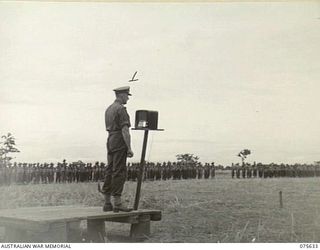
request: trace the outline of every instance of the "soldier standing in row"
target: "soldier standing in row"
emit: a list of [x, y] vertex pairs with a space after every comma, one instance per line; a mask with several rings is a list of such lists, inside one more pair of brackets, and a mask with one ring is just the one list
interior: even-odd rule
[[257, 168], [256, 163], [254, 163], [253, 170], [253, 177], [256, 178], [257, 176]]
[[210, 174], [209, 164], [207, 163], [205, 163], [204, 170], [204, 178], [207, 179], [209, 178]]
[[240, 178], [240, 166], [236, 166], [236, 177], [239, 178]]
[[243, 164], [241, 171], [242, 169], [242, 178], [245, 178], [246, 176], [246, 169], [244, 165]]
[[210, 166], [210, 168], [211, 178], [215, 178], [215, 169], [214, 162], [212, 162]]
[[161, 164], [159, 163], [157, 163], [155, 167], [155, 179], [157, 180], [161, 180]]
[[198, 179], [202, 179], [203, 173], [202, 165], [200, 163], [198, 166]]

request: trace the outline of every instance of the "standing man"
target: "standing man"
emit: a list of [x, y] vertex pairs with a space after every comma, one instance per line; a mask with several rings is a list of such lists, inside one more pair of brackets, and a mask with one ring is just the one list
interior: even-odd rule
[[[130, 88], [128, 87], [122, 87], [115, 89], [116, 100], [109, 106], [105, 112], [105, 121], [106, 129], [108, 132], [107, 148], [108, 154], [107, 156], [108, 160], [108, 165], [105, 174], [105, 179], [102, 191], [105, 197], [105, 203], [103, 207], [103, 211], [112, 211], [116, 212], [123, 211], [127, 212], [133, 210], [122, 205], [121, 196], [126, 178], [126, 157], [133, 157], [133, 153], [131, 147], [131, 139], [129, 131], [130, 123], [130, 118], [124, 106], [131, 95], [129, 92]], [[113, 205], [111, 202], [111, 195], [113, 199]]]

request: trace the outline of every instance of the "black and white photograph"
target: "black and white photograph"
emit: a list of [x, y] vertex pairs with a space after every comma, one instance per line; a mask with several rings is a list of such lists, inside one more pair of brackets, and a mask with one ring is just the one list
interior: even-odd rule
[[28, 248], [28, 243], [37, 243], [39, 248], [69, 248], [75, 243], [142, 243], [214, 243], [214, 247], [230, 242], [233, 249], [245, 242], [250, 246], [271, 243], [296, 243], [296, 248], [319, 248], [320, 235], [320, 1], [292, 1], [158, 2], [53, 1], [0, 1], [0, 248]]

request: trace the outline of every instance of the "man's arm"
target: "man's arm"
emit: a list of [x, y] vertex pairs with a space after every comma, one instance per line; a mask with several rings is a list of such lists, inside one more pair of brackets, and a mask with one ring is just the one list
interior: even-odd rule
[[128, 153], [127, 154], [129, 158], [133, 157], [133, 153], [131, 149], [131, 137], [129, 131], [129, 127], [126, 125], [125, 124], [122, 128], [122, 133], [123, 137], [128, 149]]

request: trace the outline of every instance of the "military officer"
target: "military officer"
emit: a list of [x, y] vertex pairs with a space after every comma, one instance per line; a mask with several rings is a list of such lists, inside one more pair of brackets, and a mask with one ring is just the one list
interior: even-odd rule
[[[124, 106], [131, 96], [129, 87], [121, 87], [114, 90], [117, 99], [109, 106], [105, 112], [105, 121], [106, 129], [108, 132], [107, 149], [108, 153], [107, 157], [108, 159], [108, 163], [105, 174], [105, 179], [102, 191], [105, 197], [105, 203], [103, 207], [103, 211], [112, 211], [116, 212], [123, 211], [131, 211], [132, 209], [127, 208], [122, 204], [121, 197], [126, 177], [126, 163], [127, 157], [133, 157], [133, 152], [131, 148], [131, 139], [129, 131], [130, 123], [130, 118]], [[111, 195], [113, 199], [113, 205], [111, 202]]]

